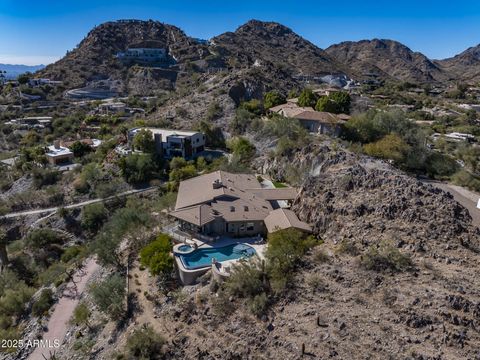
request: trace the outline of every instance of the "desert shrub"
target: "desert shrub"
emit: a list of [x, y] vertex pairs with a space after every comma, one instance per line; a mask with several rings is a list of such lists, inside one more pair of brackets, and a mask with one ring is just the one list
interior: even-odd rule
[[153, 156], [149, 154], [131, 154], [127, 156], [120, 159], [119, 164], [122, 174], [127, 182], [135, 184], [145, 182], [152, 179], [154, 176], [157, 168]]
[[224, 149], [226, 146], [225, 138], [221, 128], [213, 125], [205, 121], [201, 121], [195, 126], [195, 130], [204, 133], [206, 138], [206, 146], [214, 148], [219, 148]]
[[127, 340], [126, 349], [129, 355], [135, 359], [149, 359], [153, 360], [158, 359], [163, 359], [165, 354], [167, 342], [164, 338], [154, 331], [154, 329], [148, 325], [138, 329], [137, 328]]
[[0, 314], [7, 316], [15, 317], [19, 317], [24, 313], [26, 309], [26, 305], [31, 298], [34, 292], [33, 288], [29, 287], [22, 282], [20, 282], [14, 286], [8, 288], [4, 290], [0, 298]]
[[312, 274], [307, 277], [306, 282], [308, 286], [311, 290], [313, 293], [322, 292], [326, 290], [327, 286], [324, 281], [323, 277], [319, 274]]
[[105, 221], [107, 220], [108, 216], [107, 210], [103, 203], [95, 203], [83, 207], [81, 224], [83, 228], [89, 231], [94, 232], [98, 231]]
[[370, 246], [367, 251], [363, 254], [361, 256], [360, 262], [362, 266], [368, 270], [381, 271], [389, 270], [397, 272], [398, 271], [403, 271], [411, 268], [412, 264], [411, 258], [407, 255], [400, 252], [400, 250], [388, 242], [383, 241], [379, 244]]
[[452, 182], [457, 185], [462, 186], [464, 186], [475, 191], [476, 191], [480, 192], [480, 177], [473, 175], [467, 171], [463, 170], [460, 170], [452, 176]]
[[408, 152], [410, 148], [408, 144], [399, 136], [395, 134], [389, 134], [381, 139], [375, 142], [364, 145], [365, 153], [372, 156], [384, 159], [390, 159], [399, 162], [403, 161]]
[[91, 312], [89, 308], [84, 301], [83, 303], [78, 304], [76, 308], [74, 310], [72, 317], [72, 321], [76, 324], [89, 326], [89, 319], [91, 315]]
[[264, 292], [263, 292], [257, 295], [256, 295], [248, 302], [248, 306], [251, 312], [258, 317], [264, 315], [268, 308], [268, 298], [266, 293]]
[[124, 302], [125, 298], [125, 279], [118, 274], [113, 274], [101, 282], [92, 284], [90, 287], [90, 292], [94, 302], [99, 309], [101, 311], [109, 316], [113, 320], [121, 319], [125, 314]]
[[327, 263], [329, 263], [331, 260], [330, 256], [323, 250], [317, 248], [315, 252], [313, 257], [314, 261], [318, 264]]
[[425, 163], [425, 170], [428, 176], [439, 179], [444, 179], [448, 178], [454, 174], [458, 170], [459, 166], [455, 160], [449, 156], [440, 153], [434, 152], [430, 152], [427, 157]]
[[263, 268], [264, 267], [261, 262], [252, 259], [249, 261], [242, 261], [234, 265], [232, 270], [231, 275], [225, 283], [227, 292], [231, 295], [246, 298], [252, 298], [264, 292], [267, 287], [266, 280], [267, 282], [266, 274]]
[[233, 155], [234, 161], [237, 161], [241, 164], [245, 165], [249, 164], [255, 155], [256, 149], [254, 145], [247, 139], [243, 137], [237, 137], [232, 139], [228, 143], [228, 148], [232, 151]]
[[267, 260], [267, 270], [270, 277], [270, 283], [273, 290], [278, 293], [283, 291], [290, 285], [293, 274], [298, 265], [299, 261], [306, 251], [318, 243], [313, 236], [309, 236], [295, 229], [292, 228], [279, 231], [269, 234], [268, 239], [268, 243], [265, 255]]
[[43, 289], [39, 297], [34, 303], [32, 307], [32, 311], [33, 315], [38, 316], [40, 316], [46, 313], [54, 303], [53, 294], [52, 290], [50, 289]]
[[212, 102], [208, 107], [207, 110], [206, 119], [207, 121], [211, 121], [215, 120], [219, 118], [223, 115], [223, 109], [220, 104], [216, 102]]
[[155, 240], [141, 249], [140, 254], [140, 260], [142, 265], [148, 267], [153, 275], [166, 274], [170, 274], [173, 269], [173, 259], [170, 253], [172, 250], [172, 246], [170, 237], [166, 234], [159, 234]]
[[61, 177], [61, 173], [59, 171], [55, 170], [36, 168], [35, 168], [32, 173], [33, 180], [34, 186], [38, 189], [44, 186], [51, 185], [55, 184]]
[[33, 249], [44, 249], [52, 246], [59, 245], [63, 244], [64, 240], [63, 236], [52, 230], [48, 229], [36, 229], [27, 234], [25, 239], [25, 243], [28, 248]]
[[336, 253], [341, 254], [347, 254], [352, 256], [356, 256], [359, 254], [359, 250], [356, 245], [354, 241], [346, 239], [344, 239], [338, 243], [336, 247]]
[[140, 207], [136, 206], [132, 206], [119, 209], [115, 211], [107, 223], [102, 228], [96, 237], [95, 240], [91, 246], [93, 251], [98, 255], [99, 259], [103, 264], [121, 266], [121, 261], [117, 252], [117, 248], [123, 237], [127, 234], [142, 234], [138, 231], [143, 227], [150, 227], [152, 219], [149, 213]]
[[230, 122], [229, 127], [231, 131], [234, 135], [237, 135], [244, 134], [250, 126], [255, 115], [251, 113], [243, 107], [239, 107], [235, 112], [235, 116], [231, 123]]
[[52, 284], [57, 284], [65, 280], [67, 267], [64, 263], [57, 262], [50, 265], [45, 271], [41, 272], [38, 276], [38, 280], [39, 284], [44, 286], [48, 286]]
[[86, 253], [85, 252], [85, 248], [81, 246], [70, 246], [65, 250], [61, 256], [61, 261], [65, 263], [67, 263], [76, 258], [81, 256]]

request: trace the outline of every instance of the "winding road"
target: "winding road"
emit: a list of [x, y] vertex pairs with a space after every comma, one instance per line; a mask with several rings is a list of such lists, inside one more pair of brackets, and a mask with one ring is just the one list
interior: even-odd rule
[[11, 213], [0, 216], [0, 219], [14, 218], [32, 215], [42, 214], [49, 213], [54, 213], [61, 208], [70, 209], [82, 207], [95, 203], [107, 201], [113, 199], [117, 197], [122, 197], [149, 191], [157, 189], [157, 187], [148, 187], [146, 188], [130, 190], [105, 198], [98, 198], [85, 201], [82, 202], [64, 206], [52, 207], [51, 208], [35, 209], [18, 212]]

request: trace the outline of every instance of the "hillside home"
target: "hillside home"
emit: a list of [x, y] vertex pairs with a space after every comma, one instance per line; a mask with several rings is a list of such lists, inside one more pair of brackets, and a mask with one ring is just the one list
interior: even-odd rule
[[246, 174], [235, 174], [222, 171], [217, 171], [180, 182], [175, 211], [170, 212], [170, 216], [176, 219], [180, 230], [197, 236], [215, 238], [219, 236], [238, 237], [265, 235], [266, 233], [293, 227], [310, 233], [311, 229], [309, 225], [299, 220], [293, 211], [279, 208], [277, 201], [293, 201], [297, 195], [297, 190], [293, 188], [283, 188], [271, 189], [263, 188], [254, 175]]
[[130, 48], [123, 52], [119, 52], [116, 57], [121, 61], [127, 63], [152, 63], [165, 62], [167, 59], [167, 50], [164, 48]]
[[66, 147], [60, 145], [60, 141], [56, 140], [55, 143], [47, 148], [47, 152], [45, 154], [49, 163], [54, 166], [66, 164], [72, 162], [74, 158], [74, 153]]
[[196, 157], [205, 150], [205, 146], [206, 138], [204, 134], [199, 132], [163, 129], [155, 128], [136, 128], [128, 131], [128, 141], [131, 146], [134, 137], [140, 130], [145, 129], [150, 131], [154, 137], [156, 153], [166, 158], [181, 157], [188, 159]]
[[287, 103], [270, 108], [269, 111], [273, 113], [277, 113], [285, 117], [297, 119], [303, 127], [312, 133], [323, 134], [327, 134], [333, 136], [338, 136], [341, 131], [341, 125], [345, 123], [350, 117], [345, 114], [336, 114], [325, 112], [316, 111], [309, 107], [299, 107], [292, 103]]
[[21, 129], [42, 129], [51, 125], [52, 117], [46, 116], [42, 117], [28, 117], [13, 119], [4, 124], [14, 128]]

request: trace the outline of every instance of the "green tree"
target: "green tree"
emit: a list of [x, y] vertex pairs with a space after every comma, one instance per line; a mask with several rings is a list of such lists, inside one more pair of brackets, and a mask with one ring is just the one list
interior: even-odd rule
[[96, 203], [85, 206], [82, 212], [82, 219], [81, 224], [83, 228], [89, 231], [93, 232], [98, 231], [103, 224], [107, 219], [108, 215], [107, 210], [103, 203]]
[[234, 159], [240, 163], [245, 165], [250, 163], [253, 157], [255, 156], [256, 150], [255, 146], [251, 143], [246, 138], [242, 137], [235, 137], [229, 141], [228, 146], [231, 150], [233, 154]]
[[170, 254], [172, 250], [171, 240], [169, 236], [165, 234], [159, 234], [157, 238], [152, 242], [141, 249], [140, 254], [140, 258], [141, 264], [149, 268], [152, 275], [162, 275], [166, 276], [170, 275], [173, 269], [173, 259]]
[[155, 141], [153, 135], [151, 131], [147, 129], [140, 129], [135, 135], [133, 139], [133, 145], [134, 149], [141, 151], [145, 153], [153, 153], [155, 150]]
[[195, 166], [191, 164], [190, 164], [178, 169], [171, 170], [169, 176], [169, 180], [178, 183], [183, 180], [185, 180], [194, 177], [197, 173]]
[[92, 151], [92, 149], [89, 145], [84, 143], [80, 141], [75, 141], [70, 147], [69, 149], [72, 151], [75, 157], [81, 157]]
[[206, 121], [201, 121], [194, 129], [204, 134], [205, 134], [206, 140], [206, 146], [214, 148], [219, 148], [224, 149], [226, 145], [225, 138], [221, 128], [210, 124]]
[[125, 279], [118, 274], [113, 274], [101, 282], [92, 284], [90, 287], [90, 292], [94, 302], [100, 311], [110, 316], [111, 320], [117, 320], [123, 318], [126, 310], [124, 306], [125, 301]]
[[298, 105], [302, 107], [315, 107], [317, 101], [317, 97], [313, 92], [311, 89], [305, 88], [300, 94], [298, 98]]
[[276, 91], [270, 91], [264, 94], [264, 108], [267, 109], [285, 103], [286, 99], [284, 99], [286, 98]]
[[343, 113], [348, 114], [350, 111], [351, 98], [349, 94], [345, 92], [335, 92], [327, 96], [323, 96], [319, 98], [316, 104], [315, 109], [318, 111], [322, 111], [329, 112], [337, 114]]
[[40, 316], [46, 313], [54, 303], [53, 294], [52, 290], [50, 289], [43, 289], [39, 297], [34, 303], [32, 307], [32, 313], [36, 316]]
[[393, 160], [397, 162], [402, 162], [408, 153], [410, 149], [409, 145], [398, 135], [394, 134], [389, 134], [381, 139], [375, 142], [364, 145], [364, 150], [368, 155], [380, 158]]
[[153, 158], [151, 154], [132, 154], [127, 156], [120, 159], [119, 165], [123, 175], [125, 179], [128, 183], [140, 183], [145, 182], [153, 178], [156, 168]]
[[17, 82], [18, 80], [19, 84], [24, 85], [28, 83], [30, 79], [32, 74], [28, 72], [21, 74], [17, 77]]

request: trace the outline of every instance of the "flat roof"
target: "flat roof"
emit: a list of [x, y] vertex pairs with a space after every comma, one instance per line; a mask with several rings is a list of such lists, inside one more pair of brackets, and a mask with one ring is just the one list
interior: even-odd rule
[[178, 136], [182, 136], [189, 137], [197, 134], [201, 134], [200, 132], [192, 131], [177, 130], [169, 129], [164, 129], [148, 127], [144, 127], [140, 128], [135, 128], [130, 130], [129, 132], [134, 135], [139, 131], [142, 130], [148, 130], [152, 132], [152, 134], [161, 134], [162, 138], [166, 139], [168, 137], [173, 135]]
[[58, 147], [58, 148], [53, 145], [49, 145], [51, 146], [48, 146], [48, 151], [46, 152], [46, 156], [53, 157], [68, 155], [73, 155], [73, 152], [68, 149], [68, 148], [61, 146]]

